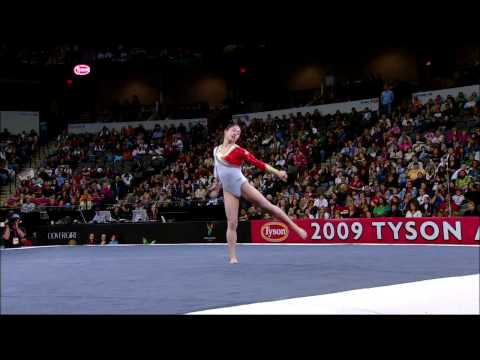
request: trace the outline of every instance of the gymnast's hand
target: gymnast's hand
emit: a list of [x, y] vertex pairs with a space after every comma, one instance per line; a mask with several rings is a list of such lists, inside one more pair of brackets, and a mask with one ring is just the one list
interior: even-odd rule
[[288, 176], [286, 172], [287, 171], [282, 170], [280, 171], [279, 171], [277, 175], [282, 181], [287, 182], [288, 178]]

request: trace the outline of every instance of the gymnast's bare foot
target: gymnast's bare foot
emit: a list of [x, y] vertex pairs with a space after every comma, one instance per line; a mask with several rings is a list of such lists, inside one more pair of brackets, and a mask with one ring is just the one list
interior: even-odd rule
[[231, 258], [230, 260], [230, 264], [237, 264], [238, 263], [238, 259], [236, 258]]
[[301, 240], [305, 240], [306, 239], [308, 234], [307, 233], [305, 230], [299, 227], [298, 226], [297, 234], [303, 239]]

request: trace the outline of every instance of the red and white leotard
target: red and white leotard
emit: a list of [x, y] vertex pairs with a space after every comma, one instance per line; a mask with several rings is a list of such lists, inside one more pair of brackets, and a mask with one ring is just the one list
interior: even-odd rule
[[266, 167], [266, 164], [260, 160], [259, 160], [252, 154], [247, 150], [235, 144], [235, 148], [228, 153], [227, 155], [222, 158], [228, 165], [240, 167], [242, 166], [243, 162], [247, 162], [255, 166], [261, 171], [265, 171]]
[[229, 192], [238, 197], [241, 195], [241, 186], [244, 182], [248, 181], [242, 173], [241, 167], [244, 162], [247, 162], [253, 165], [261, 171], [266, 171], [266, 164], [257, 158], [247, 150], [235, 144], [234, 148], [228, 152], [225, 156], [221, 156], [217, 146], [214, 150], [215, 165], [214, 170], [215, 177], [221, 180], [220, 181], [224, 190]]

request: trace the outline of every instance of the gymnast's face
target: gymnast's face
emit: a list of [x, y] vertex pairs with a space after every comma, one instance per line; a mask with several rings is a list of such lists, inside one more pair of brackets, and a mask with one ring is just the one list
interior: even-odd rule
[[241, 132], [241, 130], [239, 126], [237, 125], [235, 125], [225, 130], [224, 134], [225, 138], [228, 142], [232, 142], [234, 143], [239, 139]]

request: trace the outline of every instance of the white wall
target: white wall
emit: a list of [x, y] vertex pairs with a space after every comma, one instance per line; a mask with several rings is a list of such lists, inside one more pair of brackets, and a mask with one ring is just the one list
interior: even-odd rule
[[151, 121], [129, 122], [96, 123], [91, 123], [69, 124], [68, 127], [68, 132], [72, 134], [91, 133], [99, 133], [105, 126], [110, 130], [115, 129], [118, 131], [125, 127], [132, 126], [133, 128], [137, 127], [141, 124], [147, 130], [152, 130], [158, 123], [161, 127], [166, 126], [170, 127], [172, 124], [177, 127], [181, 124], [188, 128], [190, 124], [194, 125], [200, 123], [207, 127], [207, 119], [202, 118], [198, 119], [183, 119]]
[[0, 132], [7, 128], [10, 133], [14, 134], [18, 134], [24, 131], [28, 133], [33, 129], [39, 134], [39, 112], [11, 111], [0, 111]]
[[258, 119], [266, 119], [270, 117], [273, 118], [277, 117], [282, 118], [284, 114], [287, 118], [291, 114], [296, 114], [300, 112], [301, 114], [312, 113], [317, 109], [322, 115], [335, 114], [338, 110], [342, 113], [347, 113], [351, 112], [352, 108], [356, 108], [357, 111], [361, 111], [367, 108], [373, 111], [378, 111], [379, 107], [379, 99], [374, 97], [373, 99], [369, 99], [347, 102], [322, 105], [301, 107], [270, 111], [253, 113], [233, 115], [233, 119], [239, 119], [248, 122], [255, 118]]
[[461, 91], [467, 98], [473, 94], [471, 93], [475, 93], [478, 95], [480, 92], [480, 85], [474, 85], [470, 86], [460, 87], [432, 91], [420, 92], [412, 94], [412, 99], [417, 96], [422, 104], [426, 103], [431, 99], [435, 100], [435, 99], [439, 94], [444, 100], [448, 95], [452, 95], [455, 99]]

